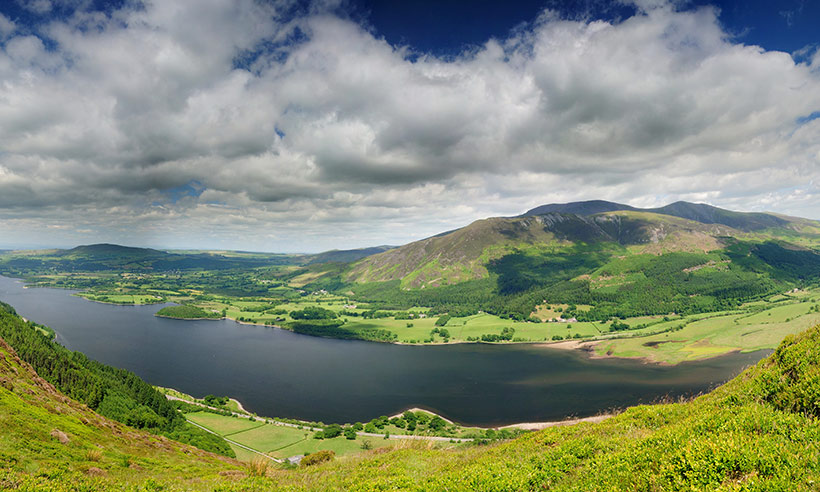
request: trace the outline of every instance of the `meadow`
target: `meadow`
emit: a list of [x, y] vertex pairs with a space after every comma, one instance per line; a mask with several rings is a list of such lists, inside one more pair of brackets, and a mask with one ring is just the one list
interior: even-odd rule
[[[369, 449], [395, 445], [398, 440], [379, 437], [366, 437], [358, 436], [352, 440], [341, 436], [330, 439], [313, 439], [314, 431], [306, 426], [301, 428], [265, 422], [260, 422], [236, 416], [227, 416], [204, 411], [185, 414], [187, 419], [231, 440], [270, 456], [282, 459], [292, 456], [314, 453], [321, 450], [332, 450], [339, 456], [357, 454]], [[248, 461], [256, 457], [255, 453], [230, 443], [239, 460]]]

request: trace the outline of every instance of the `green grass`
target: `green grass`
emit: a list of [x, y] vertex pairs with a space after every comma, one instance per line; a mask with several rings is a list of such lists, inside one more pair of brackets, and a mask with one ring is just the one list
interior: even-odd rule
[[[242, 418], [231, 417], [205, 412], [186, 413], [186, 418], [238, 443], [277, 458], [285, 458], [298, 454], [310, 453], [322, 450], [332, 450], [339, 456], [361, 453], [363, 441], [369, 441], [373, 448], [390, 446], [395, 444], [397, 440], [378, 437], [357, 437], [354, 441], [339, 437], [331, 439], [313, 439], [314, 432], [306, 428], [300, 429], [288, 426], [269, 424]], [[232, 447], [237, 453], [237, 459], [246, 460], [256, 458], [255, 454], [234, 445]]]
[[[644, 337], [602, 341], [595, 346], [596, 354], [623, 357], [644, 358], [653, 362], [675, 363], [712, 357], [734, 351], [747, 352], [762, 349], [773, 349], [787, 335], [799, 333], [820, 322], [820, 313], [810, 312], [814, 304], [807, 298], [803, 301], [799, 301], [788, 304], [769, 304], [767, 309], [752, 314], [739, 312], [722, 315], [715, 313], [690, 317], [694, 320], [680, 330]], [[647, 329], [660, 329], [664, 325], [657, 325]], [[677, 321], [669, 321], [669, 325], [681, 324]], [[755, 308], [766, 307], [758, 305]]]
[[204, 411], [186, 414], [186, 418], [221, 435], [229, 435], [255, 428], [265, 424], [259, 422], [253, 421], [246, 418], [230, 417]]
[[132, 304], [136, 305], [160, 303], [164, 301], [163, 297], [159, 295], [133, 294], [123, 294], [104, 292], [83, 292], [76, 295], [80, 296], [92, 301], [115, 304]]

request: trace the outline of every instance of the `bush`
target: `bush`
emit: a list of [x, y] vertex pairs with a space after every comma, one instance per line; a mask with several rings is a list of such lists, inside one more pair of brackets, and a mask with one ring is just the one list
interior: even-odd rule
[[335, 457], [335, 452], [331, 450], [321, 450], [304, 457], [301, 461], [301, 466], [304, 467], [316, 465], [325, 462], [333, 460]]
[[269, 463], [267, 459], [263, 458], [255, 458], [247, 464], [249, 476], [263, 477], [267, 475], [267, 471]]
[[333, 424], [326, 426], [323, 432], [325, 438], [331, 439], [340, 436], [342, 433], [342, 427], [338, 424]]

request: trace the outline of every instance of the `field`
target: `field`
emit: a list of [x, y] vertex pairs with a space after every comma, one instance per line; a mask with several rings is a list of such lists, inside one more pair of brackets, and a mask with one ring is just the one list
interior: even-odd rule
[[[222, 436], [273, 457], [282, 458], [325, 450], [332, 450], [339, 456], [361, 453], [368, 445], [373, 448], [395, 445], [397, 440], [378, 437], [358, 437], [351, 441], [342, 436], [331, 439], [313, 439], [314, 432], [307, 428], [300, 428], [254, 421], [245, 418], [225, 416], [202, 411], [186, 414], [186, 418], [213, 431]], [[238, 459], [247, 461], [255, 457], [255, 453], [231, 444]]]
[[[588, 322], [544, 321], [558, 318], [570, 305], [555, 304], [537, 306], [532, 318], [543, 322], [517, 321], [482, 312], [470, 316], [450, 317], [442, 327], [436, 324], [440, 316], [431, 314], [428, 307], [415, 307], [403, 311], [373, 308], [367, 302], [353, 301], [347, 296], [318, 291], [284, 299], [268, 297], [201, 296], [194, 291], [148, 288], [126, 294], [119, 288], [108, 292], [93, 290], [83, 295], [90, 299], [123, 304], [156, 302], [160, 299], [187, 303], [210, 312], [224, 312], [226, 317], [245, 323], [287, 327], [294, 319], [290, 314], [308, 308], [319, 308], [332, 312], [342, 324], [344, 329], [353, 332], [372, 330], [390, 334], [394, 342], [410, 344], [436, 344], [486, 341], [498, 343], [533, 342], [550, 342], [566, 340], [597, 341], [594, 351], [597, 356], [640, 358], [654, 362], [675, 363], [712, 357], [735, 351], [749, 351], [774, 348], [784, 336], [801, 331], [820, 321], [820, 315], [815, 308], [820, 298], [820, 290], [802, 290], [776, 294], [770, 297], [744, 304], [733, 310], [690, 315], [683, 317], [674, 314], [636, 317], [613, 320], [621, 326], [615, 331], [612, 322]], [[511, 329], [506, 339], [498, 340], [504, 331]], [[575, 306], [576, 311], [583, 311], [590, 306]]]
[[754, 304], [752, 312], [712, 313], [707, 317], [691, 318], [682, 329], [649, 336], [602, 341], [595, 345], [595, 353], [600, 356], [643, 358], [653, 362], [674, 363], [711, 357], [735, 351], [747, 352], [763, 349], [773, 349], [785, 336], [801, 332], [820, 323], [820, 313], [815, 299], [807, 296], [785, 299], [778, 295], [774, 302]]
[[92, 301], [114, 304], [131, 304], [135, 305], [163, 303], [164, 299], [161, 295], [149, 294], [122, 294], [114, 292], [115, 293], [99, 293], [90, 292], [86, 293], [80, 293], [78, 295]]

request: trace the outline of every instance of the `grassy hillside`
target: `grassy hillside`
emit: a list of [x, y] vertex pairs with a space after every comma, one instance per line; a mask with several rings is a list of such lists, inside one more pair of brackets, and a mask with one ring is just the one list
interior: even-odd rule
[[301, 469], [250, 467], [132, 429], [94, 414], [86, 407], [69, 400], [36, 375], [4, 341], [0, 345], [0, 485], [19, 490], [341, 490], [473, 490], [492, 491], [525, 490], [815, 490], [820, 477], [820, 326], [786, 338], [773, 355], [713, 392], [689, 402], [634, 407], [601, 423], [549, 428], [500, 445], [479, 445], [466, 449], [438, 450], [421, 443], [408, 443]]
[[21, 360], [7, 343], [0, 338], [0, 489], [56, 491], [101, 490], [161, 490], [160, 483], [176, 483], [175, 490], [201, 487], [202, 481], [216, 481], [222, 478], [220, 474], [244, 473], [243, 464], [165, 438], [134, 429], [99, 415], [87, 407], [68, 398], [35, 373], [31, 366]]
[[629, 254], [648, 254], [657, 255], [670, 252], [706, 252], [726, 249], [728, 238], [750, 241], [778, 240], [804, 247], [820, 247], [820, 222], [788, 218], [770, 214], [733, 212], [705, 205], [680, 202], [656, 209], [641, 210], [609, 202], [595, 201], [539, 207], [521, 217], [489, 219], [478, 221], [462, 229], [419, 241], [363, 259], [354, 264], [346, 276], [347, 280], [360, 283], [399, 280], [403, 289], [435, 287], [490, 277], [492, 263], [525, 250], [561, 251], [564, 256], [573, 256], [573, 247], [607, 244], [614, 257]]
[[365, 258], [354, 265], [347, 276], [348, 280], [363, 282], [401, 280], [402, 286], [415, 288], [457, 283], [488, 276], [487, 263], [513, 250], [516, 246], [534, 244], [553, 244], [557, 241], [555, 235], [543, 227], [539, 219], [512, 219], [494, 218], [478, 221], [454, 232], [429, 238]]
[[70, 351], [54, 341], [52, 332], [19, 318], [10, 306], [0, 302], [0, 336], [29, 364], [50, 384], [77, 401], [81, 402], [102, 415], [128, 425], [192, 444], [206, 450], [233, 457], [233, 451], [223, 439], [187, 424], [173, 403], [167, 400], [165, 396], [131, 372], [102, 364], [87, 357], [82, 353]]

